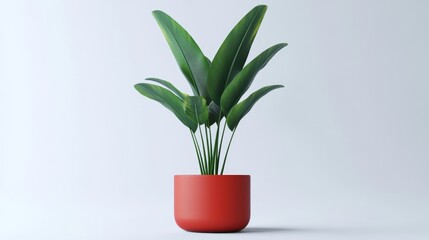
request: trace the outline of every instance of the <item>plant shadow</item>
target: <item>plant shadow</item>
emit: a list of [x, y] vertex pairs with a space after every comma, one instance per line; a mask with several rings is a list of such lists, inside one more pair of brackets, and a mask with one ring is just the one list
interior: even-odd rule
[[243, 234], [250, 233], [278, 233], [282, 232], [287, 233], [287, 232], [292, 233], [292, 232], [296, 233], [301, 232], [313, 232], [319, 230], [317, 229], [296, 228], [270, 227], [248, 227], [239, 232], [240, 233], [245, 233]]
[[393, 234], [399, 234], [412, 233], [417, 229], [406, 227], [407, 226], [401, 227], [400, 226], [394, 227], [368, 226], [355, 226], [351, 227], [343, 226], [338, 227], [276, 227], [248, 227], [239, 232], [243, 234], [250, 233], [248, 234], [269, 233], [279, 233], [302, 234], [326, 234], [345, 235], [363, 235], [386, 234], [386, 235]]

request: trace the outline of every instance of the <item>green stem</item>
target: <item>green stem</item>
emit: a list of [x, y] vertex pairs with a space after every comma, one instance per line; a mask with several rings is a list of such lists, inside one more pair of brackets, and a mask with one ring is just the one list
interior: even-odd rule
[[[207, 158], [206, 155], [206, 150], [204, 140], [201, 129], [200, 125], [198, 125], [200, 136], [203, 148], [203, 153], [204, 153], [203, 155], [206, 166], [206, 172], [208, 169], [209, 172], [209, 169]], [[209, 173], [205, 172], [208, 174], [211, 174], [208, 172]]]
[[203, 165], [202, 166], [202, 161], [200, 149], [197, 141], [196, 140], [195, 135], [192, 131], [190, 128], [190, 130], [191, 136], [193, 141], [197, 156], [199, 164], [200, 170], [200, 172], [202, 175], [205, 174], [205, 169]]
[[215, 139], [215, 143], [213, 155], [214, 155], [215, 163], [214, 165], [216, 166], [216, 172], [218, 172], [219, 158], [218, 153], [219, 139], [220, 123], [217, 124], [217, 129]]
[[[213, 163], [214, 165], [215, 163], [215, 159], [213, 153], [213, 149], [212, 138], [211, 129], [212, 128], [208, 127], [209, 131], [209, 142], [210, 148], [209, 155]], [[217, 175], [217, 172], [213, 173]]]
[[207, 125], [204, 125], [205, 133], [207, 148], [207, 155], [209, 163], [209, 174], [213, 174], [211, 170], [212, 168], [213, 170], [212, 164], [211, 151], [211, 147], [209, 143], [207, 128]]
[[206, 174], [210, 174], [207, 172], [208, 170], [208, 162], [207, 160], [205, 147], [204, 138], [203, 139], [201, 128], [199, 122], [200, 122], [199, 120], [198, 113], [196, 108], [195, 106], [195, 110], [197, 122], [200, 135], [202, 145], [203, 149], [203, 155], [206, 168], [206, 173]]
[[237, 128], [238, 127], [234, 128], [234, 129], [229, 142], [226, 153], [225, 154], [222, 167], [220, 175], [223, 175], [224, 169], [228, 154], [232, 140], [234, 136], [235, 132]]
[[221, 154], [222, 147], [224, 136], [225, 131], [226, 127], [226, 122], [225, 120], [222, 132], [222, 134], [221, 138], [218, 152], [218, 156], [219, 156], [217, 164], [217, 169], [219, 166], [219, 161]]
[[204, 140], [201, 129], [200, 125], [200, 121], [198, 115], [198, 111], [196, 107], [197, 106], [194, 106], [195, 114], [197, 121], [199, 131], [202, 144], [203, 148], [203, 153], [204, 153], [203, 155], [206, 168], [206, 172], [207, 174], [208, 166], [209, 168], [208, 163], [206, 155], [208, 153], [206, 153]]
[[219, 158], [220, 156], [218, 154], [219, 141], [219, 137], [220, 125], [222, 117], [221, 113], [220, 112], [218, 119], [217, 123], [216, 121], [217, 128], [215, 138], [215, 142], [213, 151], [212, 155], [213, 154], [214, 163], [216, 175], [218, 174], [219, 162]]

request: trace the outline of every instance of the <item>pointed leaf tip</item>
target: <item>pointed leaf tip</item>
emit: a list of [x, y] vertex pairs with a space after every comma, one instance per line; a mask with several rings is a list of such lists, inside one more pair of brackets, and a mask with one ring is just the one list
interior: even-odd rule
[[183, 108], [183, 101], [177, 96], [173, 93], [167, 89], [153, 84], [143, 83], [138, 84], [134, 85], [135, 89], [144, 96], [150, 99], [157, 101], [176, 115], [176, 116], [184, 125], [188, 127], [195, 132], [197, 128], [197, 123], [187, 116]]
[[202, 52], [200, 48], [192, 37], [180, 24], [167, 14], [158, 10], [152, 11], [152, 13], [158, 24], [178, 64], [181, 71], [184, 75], [192, 89], [192, 92], [196, 95], [204, 96], [209, 103], [211, 100], [207, 91], [207, 78], [210, 62]]
[[253, 93], [247, 98], [233, 107], [227, 116], [227, 124], [229, 128], [231, 131], [235, 129], [241, 120], [252, 108], [257, 101], [265, 95], [271, 91], [275, 89], [285, 87], [282, 85], [270, 85], [272, 86], [267, 86], [262, 88], [258, 90]]
[[164, 86], [170, 90], [174, 93], [182, 100], [184, 99], [187, 94], [184, 93], [177, 89], [174, 85], [169, 82], [168, 81], [157, 78], [147, 78], [144, 80], [152, 81], [156, 82]]
[[212, 100], [218, 105], [220, 104], [222, 93], [238, 72], [242, 70], [247, 58], [252, 44], [261, 24], [267, 8], [265, 5], [260, 5], [255, 7], [244, 16], [235, 26], [228, 35], [217, 52], [208, 71], [208, 92]]
[[259, 71], [263, 69], [276, 53], [287, 45], [283, 43], [279, 43], [267, 49], [257, 56], [240, 71], [231, 82], [225, 89], [221, 97], [221, 107], [222, 111], [226, 116], [231, 109], [240, 99], [243, 95], [248, 89], [252, 83]]

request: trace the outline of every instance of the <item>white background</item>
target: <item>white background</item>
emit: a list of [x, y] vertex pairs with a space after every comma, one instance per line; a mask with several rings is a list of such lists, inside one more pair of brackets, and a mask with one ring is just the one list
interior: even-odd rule
[[265, 239], [428, 239], [429, 223], [429, 103], [429, 18], [428, 1], [264, 1], [269, 7], [248, 59], [278, 42], [288, 42], [289, 46], [279, 52], [255, 80], [252, 90], [271, 84], [285, 84], [285, 88], [272, 92], [259, 102], [241, 123], [232, 145], [226, 172], [252, 175], [252, 219], [246, 232], [237, 234], [198, 234], [184, 232], [175, 225], [173, 217], [173, 174], [199, 173], [189, 132], [170, 112], [138, 94], [132, 86], [147, 77], [158, 77], [169, 80], [184, 91], [191, 92], [150, 12], [156, 8], [167, 12], [190, 32], [208, 57], [212, 58], [229, 31], [244, 14], [260, 2], [255, 1], [0, 1], [0, 239]]

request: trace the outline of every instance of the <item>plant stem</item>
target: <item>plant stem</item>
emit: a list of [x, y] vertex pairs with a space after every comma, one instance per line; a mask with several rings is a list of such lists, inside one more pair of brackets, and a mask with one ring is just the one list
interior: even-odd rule
[[202, 164], [201, 154], [198, 144], [198, 142], [196, 142], [195, 135], [192, 131], [190, 128], [190, 130], [191, 136], [193, 141], [197, 156], [199, 164], [200, 170], [200, 172], [202, 175], [205, 174], [205, 170], [203, 165]]
[[[215, 138], [214, 146], [213, 148], [212, 141], [210, 140], [210, 145], [212, 145], [212, 157], [213, 165], [214, 171], [213, 169], [214, 174], [218, 174], [219, 157], [221, 157], [218, 155], [219, 137], [220, 125], [222, 117], [221, 113], [219, 113], [219, 115], [218, 119], [216, 123], [217, 127]], [[211, 132], [211, 127], [210, 129], [210, 138], [211, 140], [212, 139]]]
[[204, 140], [201, 129], [200, 125], [198, 125], [200, 136], [203, 148], [203, 153], [204, 153], [203, 155], [206, 166], [206, 173], [209, 174], [211, 173], [207, 172], [208, 170], [209, 172], [208, 160], [207, 162], [206, 152]]
[[206, 173], [209, 174], [211, 173], [207, 172], [209, 166], [208, 165], [207, 157], [206, 155], [207, 153], [205, 147], [204, 139], [202, 133], [201, 127], [200, 126], [200, 122], [197, 109], [196, 106], [194, 106], [195, 114], [197, 121], [199, 131], [200, 135], [203, 148], [203, 153], [204, 153], [203, 155], [206, 167]]
[[[214, 165], [216, 161], [215, 160], [213, 153], [214, 150], [213, 149], [212, 138], [211, 129], [212, 128], [208, 127], [209, 133], [209, 141], [210, 149], [209, 154], [211, 159], [213, 163]], [[217, 176], [217, 171], [213, 174], [216, 174]]]
[[209, 174], [213, 174], [211, 170], [213, 168], [212, 165], [211, 151], [211, 147], [209, 142], [207, 129], [207, 125], [204, 125], [205, 133], [207, 148], [207, 155], [209, 163]]
[[227, 158], [227, 157], [231, 143], [234, 136], [235, 132], [237, 128], [237, 127], [235, 128], [234, 129], [229, 142], [226, 153], [225, 154], [223, 163], [220, 175], [223, 175], [225, 165]]
[[216, 123], [217, 127], [215, 139], [215, 144], [213, 153], [215, 161], [214, 165], [216, 166], [216, 175], [218, 171], [219, 159], [218, 152], [219, 136], [220, 126], [220, 122]]
[[222, 132], [222, 134], [221, 138], [218, 152], [218, 156], [219, 156], [217, 164], [217, 169], [219, 166], [219, 161], [221, 154], [222, 147], [224, 135], [226, 126], [226, 122], [225, 120]]
[[210, 174], [207, 172], [209, 165], [208, 167], [207, 155], [206, 157], [207, 151], [206, 153], [204, 139], [202, 135], [202, 131], [200, 126], [200, 122], [198, 114], [198, 111], [195, 105], [194, 106], [195, 114], [197, 121], [197, 123], [200, 135], [203, 148], [203, 153], [204, 153], [203, 155], [206, 168], [206, 174]]

